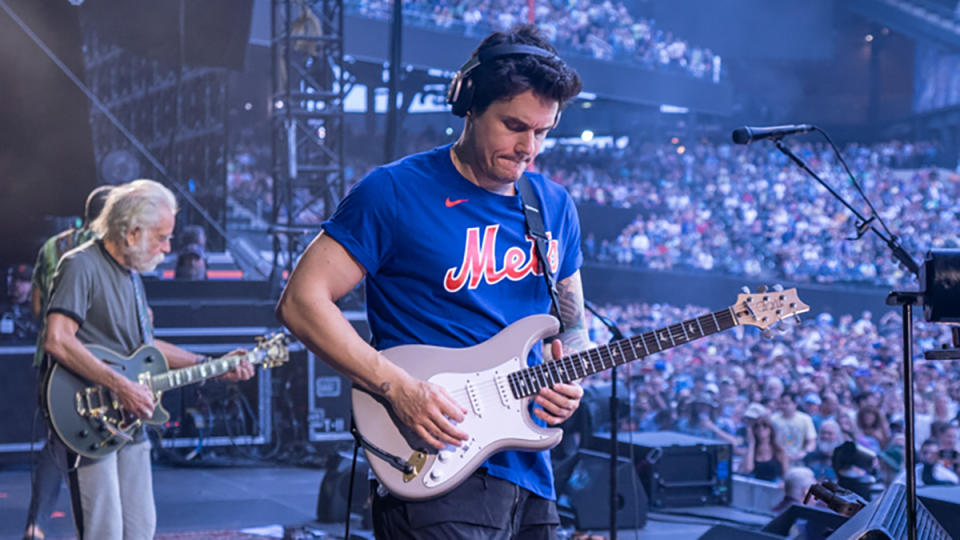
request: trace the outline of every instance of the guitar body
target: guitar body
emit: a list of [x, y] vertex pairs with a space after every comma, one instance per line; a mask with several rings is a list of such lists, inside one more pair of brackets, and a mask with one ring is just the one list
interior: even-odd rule
[[[48, 375], [46, 386], [46, 403], [53, 429], [66, 446], [78, 454], [91, 458], [101, 458], [121, 448], [143, 423], [161, 424], [169, 421], [169, 414], [160, 403], [160, 393], [156, 393], [156, 406], [150, 419], [138, 419], [126, 413], [110, 390], [100, 385], [93, 385], [56, 362]], [[129, 357], [123, 357], [104, 347], [93, 345], [86, 346], [95, 356], [132, 381], [142, 382], [169, 370], [166, 359], [155, 346], [142, 346]], [[117, 431], [128, 436], [117, 435]]]
[[381, 353], [414, 376], [442, 386], [468, 411], [463, 422], [457, 425], [471, 438], [459, 447], [450, 446], [439, 452], [430, 446], [397, 419], [386, 400], [356, 387], [352, 390], [354, 421], [359, 432], [368, 443], [415, 466], [416, 473], [407, 475], [365, 447], [365, 455], [378, 479], [395, 496], [408, 500], [423, 500], [443, 495], [456, 487], [495, 453], [507, 449], [537, 451], [551, 448], [561, 441], [562, 429], [545, 428], [535, 424], [529, 410], [532, 397], [518, 399], [514, 397], [506, 380], [508, 374], [527, 367], [526, 360], [531, 347], [545, 337], [555, 335], [559, 327], [557, 320], [550, 315], [533, 315], [515, 322], [484, 343], [461, 349], [419, 345], [404, 345], [385, 350]]

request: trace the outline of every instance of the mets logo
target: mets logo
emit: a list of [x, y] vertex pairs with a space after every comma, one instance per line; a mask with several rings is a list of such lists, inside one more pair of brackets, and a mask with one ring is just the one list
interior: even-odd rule
[[[497, 261], [495, 247], [500, 224], [486, 226], [482, 236], [479, 227], [467, 228], [464, 254], [461, 266], [447, 269], [444, 278], [444, 287], [446, 291], [453, 293], [462, 289], [465, 285], [470, 289], [476, 289], [482, 281], [492, 285], [506, 279], [518, 281], [529, 275], [541, 275], [534, 239], [528, 235], [524, 237], [530, 246], [526, 249], [516, 246], [508, 248], [504, 254], [502, 261]], [[547, 257], [549, 261], [551, 272], [556, 272], [558, 267], [558, 241], [552, 238], [551, 232], [547, 232], [549, 243]]]

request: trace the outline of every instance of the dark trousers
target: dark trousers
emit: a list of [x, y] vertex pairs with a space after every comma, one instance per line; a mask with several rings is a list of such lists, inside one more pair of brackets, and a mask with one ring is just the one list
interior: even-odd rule
[[510, 482], [490, 476], [482, 468], [454, 490], [443, 496], [425, 501], [408, 502], [378, 492], [374, 495], [373, 508], [374, 533], [378, 540], [414, 539], [419, 540], [448, 540], [452, 539], [473, 540], [544, 540], [556, 538], [559, 521], [555, 502], [542, 498]]
[[[57, 502], [63, 482], [63, 473], [58, 466], [51, 441], [52, 435], [45, 419], [41, 425], [44, 447], [34, 452], [32, 457], [31, 494], [26, 523], [26, 527], [36, 525], [43, 529], [47, 526], [52, 512]], [[38, 403], [44, 401], [42, 397], [44, 369], [36, 369], [36, 390], [38, 394]]]
[[31, 493], [26, 526], [36, 525], [44, 530], [48, 524], [50, 516], [57, 502], [63, 482], [63, 475], [55, 459], [49, 436], [44, 436], [44, 447], [33, 454]]

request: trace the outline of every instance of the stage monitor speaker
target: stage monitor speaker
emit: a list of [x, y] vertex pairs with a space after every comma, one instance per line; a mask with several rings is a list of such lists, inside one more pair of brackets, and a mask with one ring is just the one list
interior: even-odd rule
[[[726, 505], [731, 503], [733, 482], [731, 472], [732, 446], [725, 442], [666, 431], [654, 432], [618, 433], [618, 452], [620, 456], [632, 456], [652, 508], [669, 508], [689, 506]], [[595, 433], [588, 443], [595, 451], [610, 448], [610, 433]]]
[[[906, 490], [904, 483], [893, 483], [878, 497], [867, 505], [829, 536], [827, 540], [900, 540], [907, 537]], [[949, 540], [957, 537], [951, 537], [919, 499], [917, 505], [917, 540]]]
[[713, 525], [707, 532], [700, 536], [698, 540], [784, 540], [784, 536], [774, 534], [766, 532], [723, 524]]
[[[561, 497], [566, 496], [574, 510], [576, 527], [581, 530], [609, 528], [609, 501], [610, 455], [606, 453], [582, 449], [578, 452], [577, 461], [569, 477], [561, 487]], [[616, 498], [618, 527], [629, 529], [643, 528], [646, 524], [648, 506], [646, 494], [631, 462], [627, 458], [619, 457], [617, 469], [617, 494]]]
[[952, 485], [943, 485], [941, 486], [926, 486], [918, 489], [918, 498], [933, 516], [952, 538], [960, 538], [960, 486]]
[[[320, 485], [317, 502], [316, 515], [317, 521], [324, 523], [343, 523], [345, 518], [350, 485], [350, 471], [352, 467], [352, 452], [341, 452], [332, 456]], [[362, 515], [363, 524], [368, 528], [372, 521], [370, 494], [369, 465], [360, 453], [358, 456], [354, 480], [351, 512]]]
[[761, 529], [763, 532], [785, 536], [789, 535], [794, 524], [799, 520], [805, 521], [805, 538], [826, 538], [847, 521], [847, 517], [830, 510], [797, 504], [793, 504], [770, 521]]

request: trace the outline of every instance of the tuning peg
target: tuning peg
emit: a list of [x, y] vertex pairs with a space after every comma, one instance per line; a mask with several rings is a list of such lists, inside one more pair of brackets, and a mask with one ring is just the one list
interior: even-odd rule
[[765, 338], [769, 338], [768, 339], [773, 337], [773, 331], [769, 328], [763, 330], [762, 334]]
[[783, 335], [787, 334], [790, 330], [786, 325], [780, 324], [778, 324], [774, 326], [774, 327], [779, 334]]
[[768, 288], [766, 285], [759, 285], [757, 288], [757, 292], [762, 294], [767, 292]]
[[746, 294], [751, 294], [751, 290], [750, 289], [748, 286], [743, 286], [742, 288], [741, 286], [741, 291]]
[[793, 317], [793, 319], [797, 325], [800, 325], [801, 323], [801, 319], [799, 315], [795, 313]]
[[782, 292], [784, 289], [783, 285], [778, 283], [773, 285], [772, 289], [777, 292]]

